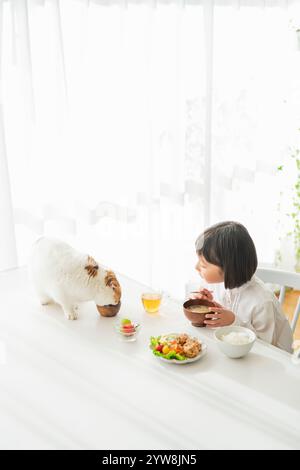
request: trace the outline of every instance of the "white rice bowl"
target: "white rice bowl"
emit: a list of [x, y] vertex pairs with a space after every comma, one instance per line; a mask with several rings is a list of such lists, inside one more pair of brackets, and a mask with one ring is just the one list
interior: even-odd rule
[[231, 358], [240, 358], [246, 355], [251, 349], [256, 339], [256, 336], [254, 332], [248, 328], [236, 326], [228, 326], [219, 328], [215, 331], [214, 336], [220, 350], [226, 355]]

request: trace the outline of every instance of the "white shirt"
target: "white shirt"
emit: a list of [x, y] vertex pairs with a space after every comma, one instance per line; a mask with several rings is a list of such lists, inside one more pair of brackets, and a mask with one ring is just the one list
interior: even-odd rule
[[221, 305], [230, 310], [237, 316], [233, 325], [243, 326], [249, 328], [255, 332], [258, 338], [291, 353], [292, 351], [293, 334], [288, 320], [285, 316], [282, 310], [279, 302], [275, 296], [266, 286], [263, 282], [254, 275], [250, 281], [237, 288], [231, 289], [223, 289], [223, 293], [219, 296]]

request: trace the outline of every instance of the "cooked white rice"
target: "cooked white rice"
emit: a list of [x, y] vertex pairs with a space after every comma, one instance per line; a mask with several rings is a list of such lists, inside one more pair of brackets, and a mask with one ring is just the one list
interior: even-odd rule
[[252, 341], [251, 340], [248, 335], [242, 332], [231, 332], [227, 334], [221, 336], [221, 339], [226, 342], [235, 345], [243, 345], [248, 343]]

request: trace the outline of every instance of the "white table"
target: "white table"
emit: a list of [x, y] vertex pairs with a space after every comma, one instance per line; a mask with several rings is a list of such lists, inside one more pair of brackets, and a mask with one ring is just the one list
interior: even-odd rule
[[[0, 365], [0, 449], [217, 449], [260, 448], [275, 449], [300, 448], [300, 368], [291, 363], [289, 354], [258, 341], [247, 357], [237, 360], [228, 359], [216, 348], [212, 331], [190, 326], [183, 314], [180, 303], [171, 301], [163, 308], [161, 314], [152, 316], [144, 313], [140, 303], [140, 294], [144, 288], [138, 283], [124, 277], [120, 278], [124, 293], [121, 313], [128, 315], [139, 314], [143, 325], [136, 343], [121, 343], [113, 329], [114, 319], [100, 317], [92, 303], [82, 304], [79, 311], [79, 319], [73, 322], [66, 320], [59, 306], [41, 307], [32, 293], [25, 268], [0, 273], [0, 341], [6, 350], [6, 359]], [[173, 332], [193, 333], [208, 344], [207, 355], [193, 364], [179, 365], [165, 364], [154, 357], [148, 348], [149, 335]]]

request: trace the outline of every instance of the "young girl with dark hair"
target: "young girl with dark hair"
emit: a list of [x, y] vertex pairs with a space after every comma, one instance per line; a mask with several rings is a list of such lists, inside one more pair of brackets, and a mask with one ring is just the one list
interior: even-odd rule
[[247, 230], [242, 224], [230, 221], [217, 224], [205, 230], [198, 238], [196, 242], [196, 251], [199, 259], [196, 268], [202, 278], [208, 283], [224, 283], [225, 290], [220, 300], [221, 304], [215, 301], [211, 291], [202, 288], [193, 298], [203, 298], [214, 302], [216, 306], [211, 308], [211, 313], [206, 315], [206, 326], [210, 328], [231, 325], [237, 325], [249, 328], [255, 332], [258, 338], [287, 351], [292, 352], [293, 337], [289, 322], [282, 312], [280, 304], [275, 296], [255, 274], [257, 267], [257, 258], [255, 246]]

